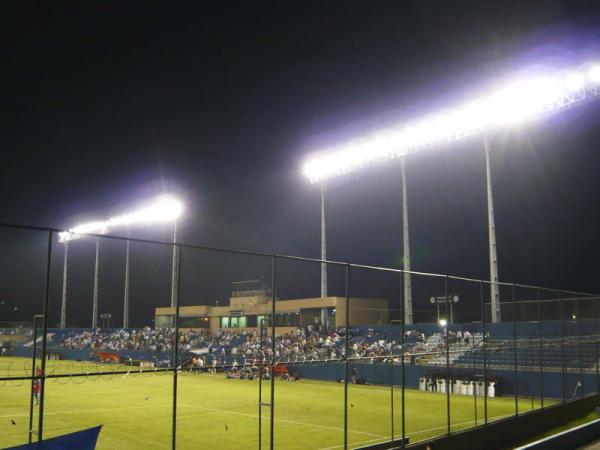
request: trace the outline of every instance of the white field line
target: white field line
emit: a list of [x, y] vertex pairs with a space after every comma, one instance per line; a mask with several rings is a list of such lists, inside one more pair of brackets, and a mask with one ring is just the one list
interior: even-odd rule
[[[408, 437], [441, 429], [447, 428], [447, 423], [446, 425], [425, 429], [406, 434], [407, 438]], [[354, 442], [350, 444], [355, 445], [359, 445], [373, 442], [374, 441], [381, 440], [383, 437], [364, 441]], [[459, 426], [474, 423], [474, 420], [458, 423], [451, 423], [451, 427], [454, 426]], [[321, 448], [318, 450], [332, 450], [340, 448], [343, 448], [343, 445], [338, 445], [336, 446]], [[496, 416], [489, 419], [499, 419], [505, 417], [511, 416], [511, 414], [506, 415]], [[397, 435], [396, 439], [401, 439], [401, 435]], [[390, 439], [387, 436], [386, 439]]]
[[[152, 408], [160, 408], [170, 406], [172, 406], [172, 403], [168, 403], [170, 404], [158, 405], [152, 404], [140, 406], [122, 407], [109, 408], [93, 409], [71, 410], [63, 411], [44, 411], [44, 415], [76, 414], [92, 412], [108, 412], [120, 410], [130, 410]], [[8, 414], [0, 415], [0, 418], [25, 417], [29, 417], [29, 413], [20, 413], [18, 414]]]
[[[129, 410], [153, 408], [157, 408], [171, 406], [171, 404], [157, 405], [150, 404], [141, 406], [123, 407], [79, 410], [55, 411], [44, 412], [45, 415], [76, 414], [98, 412], [107, 412], [121, 410]], [[195, 409], [199, 409], [226, 414], [235, 415], [253, 418], [258, 418], [258, 414], [241, 413], [239, 412], [193, 405], [185, 404], [180, 404], [181, 406]], [[275, 418], [276, 421], [289, 423], [317, 428], [327, 429], [337, 431], [343, 431], [343, 428], [326, 426], [318, 424], [314, 424], [287, 419], [279, 418]], [[354, 430], [348, 430], [348, 431], [369, 436], [374, 436], [378, 439], [382, 439], [386, 436], [367, 432]], [[12, 414], [0, 415], [0, 418], [29, 417], [29, 413], [23, 413], [19, 414]], [[264, 416], [262, 417], [267, 419], [270, 417]]]
[[[257, 414], [243, 413], [232, 411], [206, 407], [186, 404], [182, 404], [182, 406], [191, 408], [195, 409], [199, 409], [221, 413], [241, 416], [253, 418], [259, 419]], [[337, 427], [326, 426], [318, 424], [314, 424], [305, 422], [296, 421], [288, 419], [279, 418], [275, 418], [275, 421], [279, 422], [283, 422], [310, 427], [317, 428], [332, 430], [337, 431], [343, 431], [343, 428]], [[373, 433], [349, 429], [348, 431], [354, 433], [361, 434], [369, 436], [374, 436], [378, 439], [382, 439], [386, 437], [385, 436]], [[263, 416], [263, 418], [269, 419], [269, 416]]]

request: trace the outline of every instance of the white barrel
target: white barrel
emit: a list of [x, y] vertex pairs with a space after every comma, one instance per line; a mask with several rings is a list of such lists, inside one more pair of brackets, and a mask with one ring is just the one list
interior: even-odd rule
[[459, 387], [460, 385], [458, 380], [455, 380], [451, 381], [451, 390], [450, 392], [454, 394], [458, 394], [460, 389]]
[[484, 396], [485, 388], [484, 382], [482, 381], [478, 381], [477, 384], [478, 384], [477, 393], [478, 396]]
[[488, 384], [488, 397], [495, 397], [495, 383], [494, 381], [490, 381]]
[[474, 386], [474, 382], [469, 382], [467, 385], [467, 389], [466, 394], [472, 396], [473, 394]]
[[438, 392], [445, 393], [446, 393], [446, 381], [445, 379], [441, 379], [439, 380], [438, 381]]
[[468, 382], [464, 380], [461, 380], [460, 389], [460, 394], [463, 395], [467, 395], [467, 392]]

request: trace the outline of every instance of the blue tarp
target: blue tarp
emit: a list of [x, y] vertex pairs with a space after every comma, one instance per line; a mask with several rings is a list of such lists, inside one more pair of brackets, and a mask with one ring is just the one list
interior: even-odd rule
[[101, 427], [100, 425], [96, 427], [69, 434], [52, 438], [38, 442], [8, 448], [4, 450], [95, 450], [97, 440]]

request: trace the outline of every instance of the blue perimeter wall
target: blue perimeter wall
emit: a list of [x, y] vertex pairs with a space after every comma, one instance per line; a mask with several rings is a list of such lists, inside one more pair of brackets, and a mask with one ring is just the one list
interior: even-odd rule
[[[596, 374], [585, 373], [581, 374], [570, 372], [565, 373], [564, 380], [561, 372], [546, 372], [542, 374], [538, 371], [518, 371], [516, 379], [514, 371], [508, 370], [488, 370], [488, 377], [499, 379], [496, 388], [497, 395], [518, 395], [526, 397], [540, 397], [542, 392], [542, 379], [544, 397], [553, 398], [562, 398], [564, 389], [565, 398], [573, 398], [579, 379], [582, 386], [576, 391], [577, 395], [590, 393], [598, 391], [599, 380]], [[369, 384], [390, 385], [393, 380], [393, 385], [402, 385], [402, 367], [397, 362], [393, 367], [393, 371], [389, 364], [375, 363], [352, 363], [348, 366], [356, 368], [357, 377], [366, 379]], [[332, 381], [344, 380], [345, 363], [341, 362], [329, 363], [299, 364], [288, 364], [289, 369], [303, 378]], [[435, 373], [445, 378], [445, 366], [436, 367], [405, 364], [405, 370], [406, 388], [419, 389], [419, 378], [430, 376]], [[451, 368], [450, 376], [459, 379], [462, 373], [467, 378], [484, 373], [480, 366], [476, 370], [465, 368]]]
[[[579, 373], [575, 371], [567, 371], [564, 376], [559, 372], [544, 371], [542, 375], [538, 369], [517, 372], [517, 377], [512, 370], [494, 370], [490, 369], [487, 377], [498, 378], [497, 393], [503, 395], [541, 396], [543, 384], [543, 397], [560, 398], [571, 398], [576, 390], [578, 381], [582, 382], [577, 394], [595, 392], [599, 391], [600, 381], [595, 373]], [[389, 364], [373, 363], [354, 363], [358, 377], [366, 379], [370, 384], [393, 385], [401, 385], [401, 366], [397, 362], [392, 369]], [[340, 362], [327, 363], [288, 364], [292, 371], [299, 374], [303, 378], [334, 381], [343, 379], [345, 364]], [[540, 322], [516, 322], [517, 337], [525, 337], [534, 338], [540, 335], [544, 338], [558, 338], [561, 334], [561, 320], [549, 320]], [[578, 321], [562, 320], [562, 333], [564, 337], [595, 335], [599, 325], [594, 319], [582, 319]], [[418, 388], [420, 377], [430, 376], [435, 373], [445, 376], [445, 366], [436, 367], [405, 364], [406, 387], [411, 388]], [[172, 352], [117, 351], [123, 360], [129, 359], [155, 361], [172, 361]], [[514, 337], [515, 327], [513, 321], [493, 324], [486, 323], [486, 331], [492, 339], [505, 339], [510, 342]], [[363, 337], [370, 330], [378, 331], [399, 341], [402, 329], [400, 325], [378, 326], [361, 325], [353, 328]], [[61, 354], [61, 359], [89, 361], [91, 349], [82, 350], [64, 349], [52, 344], [47, 351]], [[420, 330], [428, 336], [442, 330], [436, 323], [420, 323], [410, 326], [406, 326], [404, 330]], [[470, 377], [483, 374], [482, 367], [472, 368], [451, 368], [451, 377], [460, 378], [460, 373]], [[466, 324], [448, 324], [449, 330], [467, 329], [473, 333], [482, 332], [483, 323], [468, 323]], [[13, 348], [12, 354], [16, 356], [31, 357], [31, 347], [20, 347]], [[68, 329], [69, 332], [89, 331], [89, 329]], [[49, 329], [49, 332], [65, 333], [65, 330]], [[117, 329], [103, 330], [108, 333]]]

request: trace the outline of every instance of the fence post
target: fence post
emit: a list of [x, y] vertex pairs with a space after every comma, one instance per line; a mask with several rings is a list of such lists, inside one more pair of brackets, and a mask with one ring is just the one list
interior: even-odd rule
[[176, 438], [177, 416], [178, 376], [179, 362], [178, 360], [179, 356], [178, 352], [179, 340], [179, 332], [180, 306], [179, 302], [180, 282], [181, 252], [180, 244], [175, 244], [178, 249], [176, 257], [176, 264], [174, 268], [175, 272], [173, 281], [177, 288], [172, 298], [175, 308], [175, 322], [173, 355], [173, 400], [172, 423], [172, 450], [176, 450]]
[[270, 401], [270, 449], [274, 450], [274, 419], [275, 397], [275, 354], [276, 348], [275, 337], [276, 327], [275, 323], [276, 315], [276, 278], [277, 260], [275, 254], [272, 257], [272, 289], [271, 287], [272, 295], [272, 309], [271, 332], [271, 349], [272, 353], [271, 360], [271, 375], [270, 392], [271, 396]]
[[561, 377], [562, 399], [563, 404], [566, 400], [565, 389], [566, 391], [565, 378], [564, 351], [564, 323], [563, 325], [564, 308], [562, 294], [563, 293], [559, 292], [559, 303], [560, 325], [560, 349], [561, 371]]
[[33, 412], [34, 408], [33, 401], [33, 392], [35, 380], [36, 373], [35, 369], [36, 367], [37, 351], [37, 321], [40, 316], [34, 314], [33, 321], [33, 335], [32, 354], [31, 381], [30, 400], [29, 417], [28, 440], [29, 445], [32, 443], [33, 425]]
[[579, 361], [579, 381], [581, 390], [580, 391], [580, 398], [582, 398], [584, 394], [584, 387], [585, 387], [583, 375], [583, 364], [581, 342], [581, 332], [580, 323], [579, 304], [579, 300], [576, 293], [575, 296], [575, 315], [577, 334], [578, 357]]
[[450, 380], [449, 345], [449, 334], [448, 330], [449, 328], [448, 317], [449, 319], [448, 312], [449, 309], [448, 304], [448, 276], [446, 275], [444, 279], [445, 305], [445, 309], [446, 325], [445, 329], [446, 351], [446, 402], [447, 424], [447, 434], [450, 435], [451, 434], [450, 399]]
[[538, 288], [536, 289], [537, 295], [537, 309], [538, 331], [539, 357], [540, 381], [540, 396], [541, 408], [544, 408], [544, 383], [543, 344], [542, 328], [541, 313], [541, 306], [540, 289]]
[[[394, 377], [394, 357], [393, 352], [391, 346], [393, 331], [392, 324], [390, 321], [389, 328], [388, 339], [390, 343], [390, 394], [391, 408], [390, 412], [391, 426], [391, 441], [393, 444], [394, 438]], [[389, 310], [388, 312], [388, 321], [389, 319]]]
[[345, 282], [346, 297], [345, 301], [346, 305], [345, 318], [345, 361], [344, 393], [344, 449], [348, 449], [348, 438], [347, 434], [348, 430], [348, 387], [349, 365], [349, 336], [350, 328], [349, 323], [350, 311], [350, 297], [349, 293], [350, 285], [350, 264], [346, 263]]
[[[596, 342], [595, 348], [596, 356], [596, 392], [600, 393], [600, 368], [598, 359], [600, 358], [600, 355], [598, 351], [598, 314], [600, 307], [595, 307], [596, 312], [594, 320], [594, 334], [596, 338], [595, 340]], [[598, 306], [598, 298], [596, 298], [594, 303]]]
[[45, 369], [46, 363], [47, 339], [48, 321], [49, 298], [50, 292], [50, 275], [51, 263], [52, 247], [53, 231], [49, 231], [45, 278], [43, 314], [43, 325], [42, 348], [41, 366], [40, 393], [38, 424], [38, 442], [43, 439], [43, 424], [45, 400], [45, 387], [46, 373]]
[[486, 321], [486, 312], [484, 294], [484, 282], [483, 279], [480, 283], [480, 295], [482, 315], [482, 329], [483, 351], [483, 366], [484, 388], [484, 424], [488, 424], [488, 388], [487, 365], [487, 356]]
[[400, 274], [400, 300], [401, 322], [401, 393], [401, 415], [402, 449], [404, 449], [406, 445], [405, 420], [405, 362], [404, 358], [405, 352], [404, 344], [405, 334], [405, 326], [404, 303], [403, 291], [404, 281], [404, 270], [402, 270]]
[[519, 393], [518, 380], [518, 371], [517, 348], [517, 320], [516, 297], [516, 288], [515, 284], [512, 284], [512, 292], [513, 314], [513, 347], [514, 369], [515, 400], [515, 415], [519, 415], [518, 402]]
[[[260, 332], [259, 343], [261, 360], [259, 368], [259, 382], [258, 405], [258, 422], [259, 426], [258, 433], [258, 449], [261, 450], [262, 448], [262, 383], [264, 364], [263, 345], [264, 319], [261, 319], [259, 326]], [[275, 375], [271, 373], [271, 377]]]

